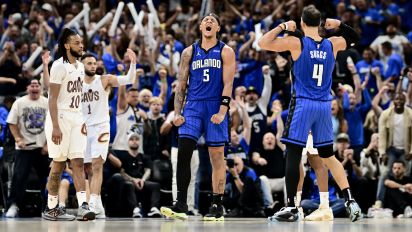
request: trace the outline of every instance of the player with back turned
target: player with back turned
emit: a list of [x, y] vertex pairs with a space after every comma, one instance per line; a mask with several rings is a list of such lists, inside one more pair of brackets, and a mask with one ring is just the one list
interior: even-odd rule
[[301, 26], [305, 37], [289, 36], [277, 38], [282, 31], [295, 31], [297, 24], [293, 21], [284, 22], [265, 34], [259, 41], [259, 45], [262, 49], [279, 52], [290, 51], [294, 63], [292, 71], [292, 98], [290, 104], [289, 113], [282, 139], [287, 146], [286, 174], [287, 206], [270, 218], [277, 221], [299, 221], [299, 213], [295, 204], [302, 150], [305, 146], [309, 132], [312, 131], [314, 146], [318, 150], [321, 160], [332, 173], [344, 196], [346, 209], [352, 222], [358, 220], [361, 216], [361, 210], [352, 196], [346, 175], [342, 165], [333, 154], [333, 130], [331, 118], [331, 103], [332, 97], [331, 93], [332, 75], [336, 56], [338, 52], [352, 46], [359, 41], [359, 35], [350, 27], [338, 20], [328, 18], [325, 23], [325, 28], [329, 30], [339, 28], [342, 36], [334, 36], [324, 40], [319, 34], [319, 28], [322, 14], [312, 5], [304, 8], [301, 19]]
[[200, 136], [204, 135], [210, 156], [213, 170], [212, 175], [213, 201], [208, 213], [203, 220], [216, 221], [224, 220], [223, 213], [222, 200], [225, 186], [226, 172], [226, 167], [224, 159], [224, 146], [229, 141], [228, 122], [227, 114], [231, 97], [236, 64], [234, 51], [222, 42], [218, 40], [217, 36], [220, 29], [220, 22], [217, 15], [209, 13], [201, 21], [199, 28], [201, 32], [201, 39], [187, 48], [183, 51], [178, 76], [178, 84], [176, 88], [174, 125], [179, 127], [177, 173], [177, 202], [171, 207], [162, 207], [161, 211], [163, 215], [174, 218], [187, 219], [186, 213], [188, 209], [186, 201], [188, 187], [191, 177], [190, 163], [193, 151]]

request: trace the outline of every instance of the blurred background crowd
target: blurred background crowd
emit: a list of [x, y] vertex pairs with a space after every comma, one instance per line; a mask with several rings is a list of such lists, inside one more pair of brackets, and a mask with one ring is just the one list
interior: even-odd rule
[[[138, 54], [137, 81], [126, 89], [112, 89], [110, 97], [111, 135], [111, 148], [104, 169], [104, 179], [102, 194], [108, 216], [138, 217], [147, 216], [150, 209], [172, 204], [176, 153], [176, 128], [172, 125], [174, 92], [181, 54], [184, 48], [199, 39], [199, 21], [206, 11], [218, 13], [221, 22], [220, 39], [235, 50], [237, 65], [231, 109], [231, 144], [226, 148], [227, 166], [227, 182], [224, 203], [227, 216], [263, 217], [284, 205], [285, 146], [279, 140], [285, 125], [291, 93], [290, 71], [293, 63], [290, 54], [261, 51], [256, 41], [261, 35], [281, 23], [290, 20], [299, 22], [303, 6], [313, 4], [323, 13], [323, 19], [336, 18], [356, 29], [361, 36], [360, 44], [354, 48], [338, 53], [333, 74], [333, 96], [331, 115], [335, 137], [335, 154], [344, 166], [355, 196], [364, 212], [386, 208], [392, 210], [393, 216], [412, 216], [412, 182], [410, 168], [412, 153], [412, 75], [412, 17], [408, 16], [412, 10], [412, 1], [404, 0], [210, 0], [152, 0], [155, 11], [144, 1], [126, 1], [114, 35], [109, 36], [112, 17], [97, 30], [96, 25], [110, 12], [115, 13], [119, 0], [88, 0], [88, 18], [68, 24], [83, 37], [84, 50], [96, 56], [98, 63], [97, 74], [124, 74], [129, 69], [130, 60], [124, 55], [128, 47]], [[30, 60], [32, 53], [50, 51], [53, 58], [57, 50], [57, 40], [63, 28], [84, 9], [84, 2], [75, 0], [2, 0], [0, 12], [0, 116], [0, 181], [3, 198], [2, 204], [8, 217], [39, 215], [47, 176], [39, 169], [38, 158], [27, 158], [26, 170], [13, 169], [16, 150], [32, 150], [40, 148], [16, 142], [10, 132], [8, 124], [16, 124], [30, 136], [44, 136], [44, 114], [28, 111], [21, 120], [13, 120], [13, 101], [27, 94], [47, 94], [47, 89], [42, 89], [42, 65], [52, 65], [42, 60], [41, 54]], [[192, 185], [193, 194], [189, 194], [189, 207], [193, 215], [206, 212], [211, 198], [211, 167], [204, 141], [200, 140], [192, 164]], [[316, 177], [307, 164], [302, 205], [306, 212], [316, 209], [319, 202]], [[331, 203], [335, 216], [344, 215], [344, 206], [337, 188], [331, 176], [329, 186]], [[74, 207], [74, 195], [69, 165], [62, 186], [66, 187], [68, 208]], [[150, 184], [145, 185], [124, 179], [124, 173], [139, 180], [150, 169]], [[18, 197], [13, 194], [12, 183], [15, 175], [26, 175], [20, 186]], [[136, 27], [128, 2], [133, 2], [142, 26]], [[125, 115], [124, 104], [138, 106], [139, 110], [131, 115]], [[118, 133], [127, 133], [128, 141], [117, 141], [115, 137], [126, 138]], [[238, 175], [244, 185], [240, 186], [233, 182]], [[130, 151], [137, 145], [140, 151], [137, 156]], [[326, 37], [332, 34], [320, 27], [320, 31]], [[38, 79], [40, 86], [33, 86], [33, 78]], [[133, 139], [135, 133], [140, 135], [138, 140]], [[43, 149], [42, 154], [47, 158], [47, 150]]]

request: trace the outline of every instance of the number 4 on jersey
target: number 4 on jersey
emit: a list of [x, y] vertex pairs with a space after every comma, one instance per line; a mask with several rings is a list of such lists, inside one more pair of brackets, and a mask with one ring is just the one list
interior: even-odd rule
[[313, 77], [313, 79], [317, 79], [317, 86], [321, 86], [322, 84], [323, 68], [323, 64], [314, 64], [313, 73], [312, 79]]

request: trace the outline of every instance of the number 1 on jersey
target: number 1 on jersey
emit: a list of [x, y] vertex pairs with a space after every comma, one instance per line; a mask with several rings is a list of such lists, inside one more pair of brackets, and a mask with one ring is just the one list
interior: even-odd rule
[[88, 108], [88, 114], [91, 114], [91, 107], [89, 103]]
[[313, 77], [313, 79], [317, 79], [317, 86], [321, 86], [322, 84], [323, 68], [323, 64], [314, 64], [313, 73], [312, 79]]
[[204, 76], [203, 81], [204, 82], [209, 82], [209, 69], [204, 69], [203, 72], [203, 78]]

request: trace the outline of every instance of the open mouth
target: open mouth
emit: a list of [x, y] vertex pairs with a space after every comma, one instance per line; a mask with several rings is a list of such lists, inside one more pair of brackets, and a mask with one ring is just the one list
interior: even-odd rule
[[207, 26], [206, 29], [206, 31], [211, 31], [213, 29], [209, 26]]

